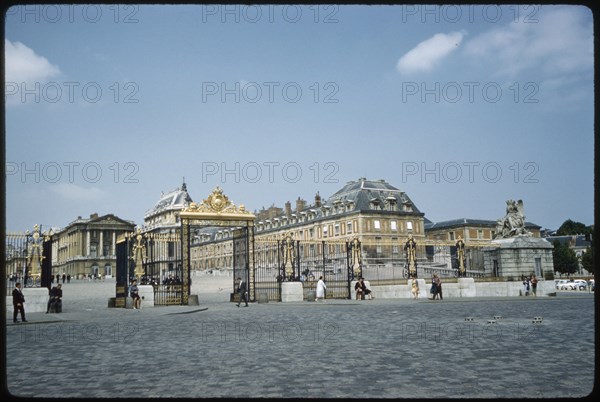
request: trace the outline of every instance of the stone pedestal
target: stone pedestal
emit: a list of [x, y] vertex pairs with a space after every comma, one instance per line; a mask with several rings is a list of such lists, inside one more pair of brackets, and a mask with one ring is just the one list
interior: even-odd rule
[[494, 276], [499, 276], [507, 278], [514, 281], [520, 281], [522, 275], [529, 276], [534, 273], [540, 279], [544, 278], [544, 275], [548, 273], [553, 274], [554, 270], [552, 253], [553, 245], [545, 239], [528, 236], [517, 236], [517, 237], [493, 240], [495, 246], [484, 248], [484, 268]]
[[154, 290], [152, 285], [139, 285], [138, 287], [139, 293], [139, 295], [141, 299], [141, 307], [143, 308], [147, 308], [154, 307]]
[[476, 293], [475, 282], [473, 278], [458, 278], [458, 283], [459, 297], [475, 297]]
[[258, 296], [257, 300], [259, 304], [266, 303], [268, 303], [269, 299], [268, 298], [268, 294], [264, 292], [259, 292], [257, 296]]
[[190, 294], [188, 297], [188, 306], [199, 306], [199, 298], [197, 294]]
[[303, 301], [303, 288], [301, 282], [285, 282], [281, 284], [281, 302], [299, 302]]

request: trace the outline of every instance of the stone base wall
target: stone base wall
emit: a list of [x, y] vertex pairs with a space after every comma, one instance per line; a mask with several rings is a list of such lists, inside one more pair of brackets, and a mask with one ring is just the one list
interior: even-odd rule
[[[22, 292], [25, 298], [24, 308], [26, 319], [28, 313], [39, 312], [46, 312], [49, 298], [49, 289], [45, 288], [21, 288]], [[12, 297], [12, 288], [7, 288], [6, 305], [6, 310], [7, 318], [12, 319], [13, 310]], [[20, 314], [18, 317], [20, 321]]]
[[301, 282], [285, 282], [281, 284], [281, 302], [294, 302], [303, 301], [303, 288]]
[[[522, 295], [523, 286], [521, 282], [476, 282], [471, 278], [459, 278], [458, 283], [442, 283], [442, 294], [444, 298], [493, 297], [517, 297]], [[412, 298], [411, 289], [409, 285], [382, 285], [382, 286], [372, 286], [373, 293], [376, 298], [388, 299], [401, 298]], [[556, 291], [554, 281], [538, 281], [537, 292], [537, 296], [554, 296]], [[420, 291], [420, 299], [432, 297], [429, 292], [431, 286], [431, 282], [425, 284], [425, 280], [420, 279], [424, 284], [419, 283]]]

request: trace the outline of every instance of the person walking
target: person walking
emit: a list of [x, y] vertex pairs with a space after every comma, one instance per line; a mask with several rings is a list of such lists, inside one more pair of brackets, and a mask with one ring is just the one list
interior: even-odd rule
[[532, 274], [531, 281], [531, 288], [533, 296], [536, 296], [537, 294], [537, 286], [538, 280], [535, 274]]
[[21, 284], [22, 283], [18, 282], [15, 284], [15, 288], [12, 292], [14, 312], [13, 310], [13, 322], [18, 322], [17, 317], [20, 312], [22, 322], [27, 322], [25, 315], [24, 307], [25, 299], [22, 293], [21, 288]]
[[523, 291], [523, 292], [525, 296], [529, 296], [530, 288], [530, 281], [529, 277], [523, 275], [522, 277]]
[[432, 286], [434, 289], [432, 298], [434, 301], [437, 297], [439, 300], [443, 300], [442, 289], [442, 282], [438, 274], [434, 272], [432, 280]]
[[244, 281], [239, 277], [236, 280], [238, 284], [237, 285], [237, 292], [239, 295], [239, 300], [236, 307], [240, 307], [242, 300], [245, 302], [245, 307], [248, 307], [248, 294], [246, 282]]
[[316, 295], [315, 302], [318, 302], [320, 297], [321, 298], [325, 301], [325, 296], [326, 286], [323, 279], [323, 276], [320, 276], [316, 287]]

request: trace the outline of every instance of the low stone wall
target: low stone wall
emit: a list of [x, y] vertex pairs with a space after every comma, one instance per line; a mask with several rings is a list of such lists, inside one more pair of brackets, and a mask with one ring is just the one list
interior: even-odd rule
[[[442, 294], [444, 298], [477, 297], [516, 297], [521, 296], [523, 287], [522, 282], [476, 282], [471, 278], [459, 278], [457, 283], [442, 283]], [[373, 293], [376, 298], [388, 299], [395, 298], [412, 298], [411, 289], [410, 285], [390, 285], [372, 286]], [[537, 296], [553, 296], [556, 292], [553, 281], [539, 281], [537, 288]], [[418, 279], [420, 291], [419, 299], [432, 297], [429, 292], [431, 287], [431, 282], [427, 283], [422, 279]]]
[[[22, 292], [25, 298], [24, 308], [26, 319], [28, 313], [39, 312], [46, 312], [49, 298], [49, 290], [44, 287], [42, 288], [22, 288]], [[6, 310], [7, 318], [12, 318], [13, 311], [12, 296], [12, 288], [7, 288], [6, 305]], [[20, 320], [20, 314], [18, 318]]]

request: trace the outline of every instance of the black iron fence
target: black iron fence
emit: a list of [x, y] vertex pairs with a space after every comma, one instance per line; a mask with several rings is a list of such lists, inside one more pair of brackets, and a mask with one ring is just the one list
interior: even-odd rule
[[5, 249], [4, 272], [7, 287], [14, 287], [18, 281], [24, 287], [50, 287], [51, 283], [52, 267], [52, 244], [50, 236], [41, 233], [41, 226], [35, 225], [33, 232], [15, 233], [9, 233], [5, 235]]

